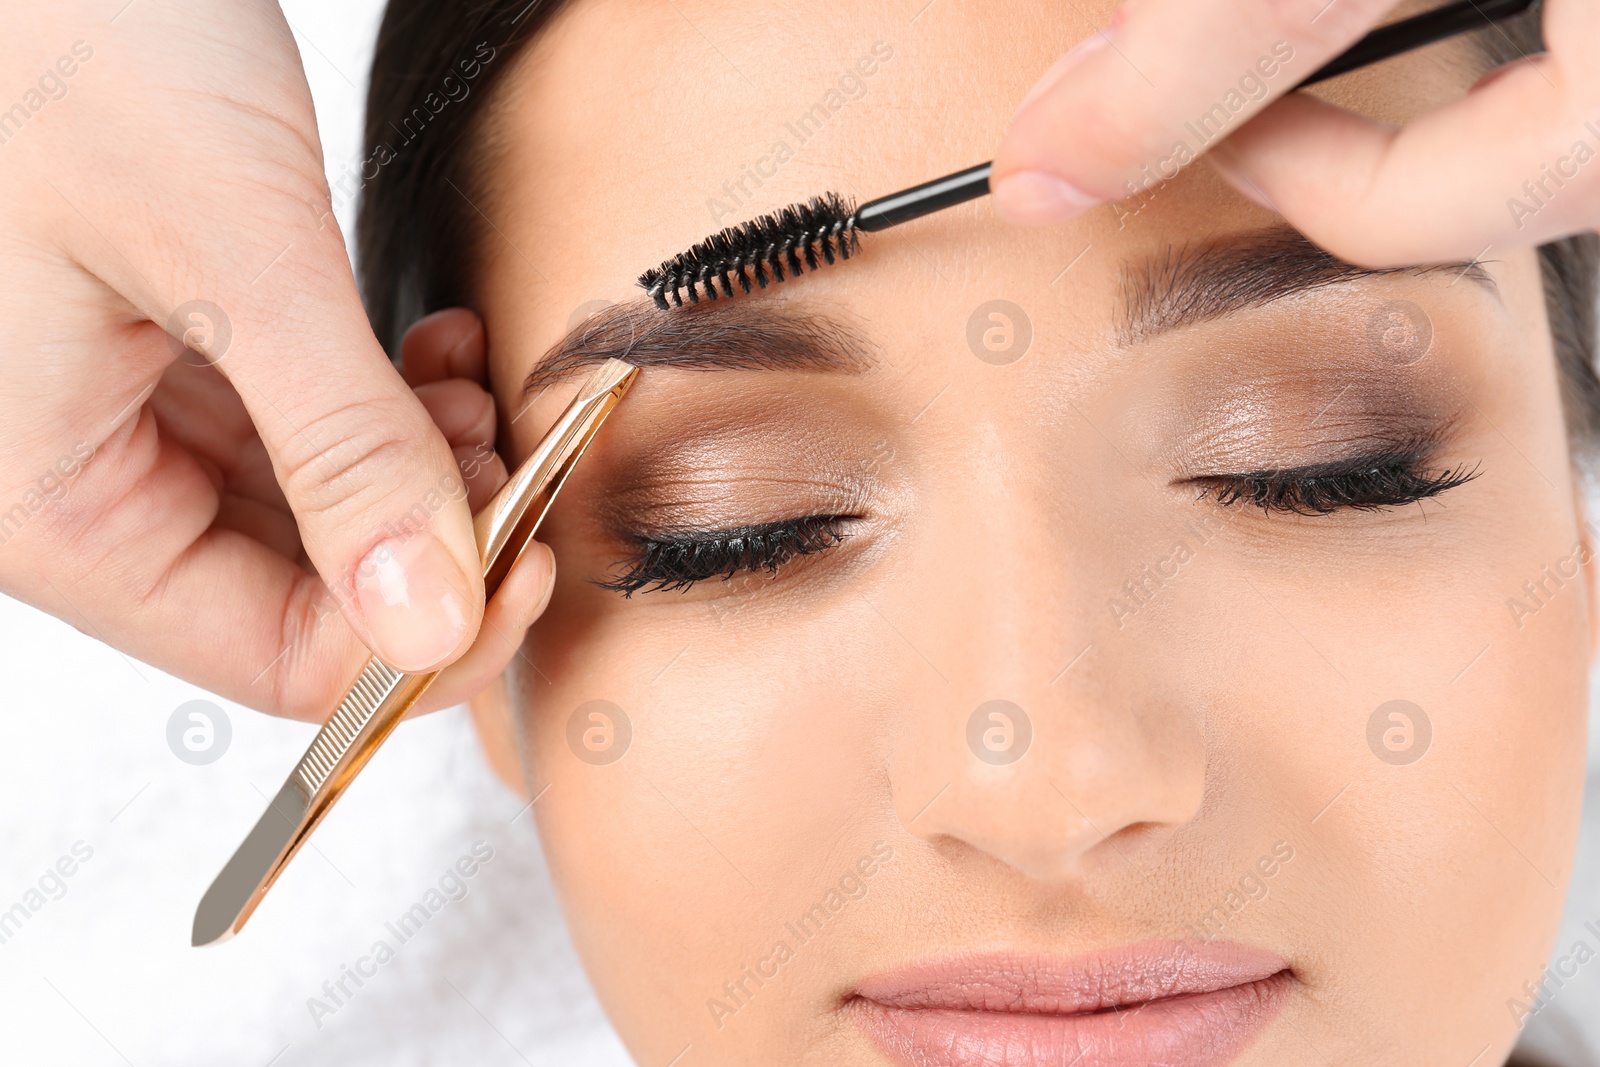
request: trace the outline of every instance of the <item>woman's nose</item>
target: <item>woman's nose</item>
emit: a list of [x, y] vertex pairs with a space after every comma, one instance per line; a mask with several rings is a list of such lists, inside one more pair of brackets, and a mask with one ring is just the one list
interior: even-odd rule
[[1105, 692], [1098, 672], [1086, 670], [1073, 684], [1044, 685], [1021, 694], [943, 708], [919, 726], [902, 725], [917, 732], [898, 752], [892, 774], [898, 816], [909, 832], [935, 843], [959, 842], [1036, 880], [1053, 881], [1075, 878], [1088, 856], [1100, 851], [1126, 858], [1196, 817], [1204, 794], [1205, 756], [1202, 732], [1183, 707]]
[[[959, 843], [1035, 879], [1071, 879], [1096, 852], [1118, 863], [1195, 818], [1205, 794], [1207, 697], [1186, 684], [1181, 656], [1172, 656], [1172, 630], [1152, 624], [1126, 628], [1108, 611], [1104, 591], [1137, 560], [1159, 559], [1173, 544], [1160, 509], [1126, 507], [1108, 530], [1099, 510], [1080, 501], [1126, 497], [1125, 463], [1098, 434], [1078, 426], [1070, 439], [1033, 440], [1035, 427], [1001, 425], [975, 417], [960, 494], [933, 494], [923, 502], [920, 544], [932, 561], [960, 560], [960, 567], [929, 567], [938, 583], [906, 589], [884, 609], [904, 621], [902, 637], [925, 663], [907, 663], [917, 681], [906, 693], [906, 710], [896, 718], [889, 767], [897, 815], [909, 831], [944, 847]], [[1080, 458], [1072, 464], [1018, 465], [1016, 455], [1042, 455], [1051, 444]]]

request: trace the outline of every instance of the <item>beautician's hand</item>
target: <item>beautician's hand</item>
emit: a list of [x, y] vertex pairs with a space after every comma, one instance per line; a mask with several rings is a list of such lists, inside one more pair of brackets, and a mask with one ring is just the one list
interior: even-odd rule
[[[409, 327], [401, 347], [405, 379], [449, 443], [463, 478], [470, 510], [479, 512], [507, 479], [507, 466], [494, 450], [497, 437], [497, 412], [490, 392], [484, 328], [477, 314], [460, 307], [433, 312]], [[532, 541], [516, 561], [485, 610], [478, 637], [469, 650], [445, 670], [424, 695], [413, 711], [426, 712], [462, 703], [482, 694], [520, 653], [527, 631], [547, 607], [554, 587], [555, 561], [549, 546]], [[366, 657], [356, 648], [356, 666]]]
[[0, 45], [0, 535], [0, 588], [141, 659], [251, 706], [306, 717], [324, 717], [359, 663], [360, 639], [403, 670], [437, 667], [464, 653], [478, 632], [484, 601], [467, 503], [450, 443], [383, 354], [368, 326], [331, 210], [311, 100], [290, 29], [273, 0], [55, 0], [9, 5]]
[[[1307, 237], [1345, 259], [1372, 267], [1478, 257], [1488, 245], [1500, 248], [1544, 242], [1600, 225], [1600, 19], [1597, 0], [1544, 0], [1543, 23], [1548, 52], [1503, 67], [1461, 100], [1429, 112], [1403, 129], [1381, 125], [1303, 94], [1281, 94], [1369, 30], [1394, 4], [1389, 0], [1130, 0], [1108, 26], [1054, 64], [1021, 107], [993, 165], [993, 206], [1002, 217], [1024, 225], [1054, 222], [1149, 186], [1151, 174], [1170, 176], [1184, 152], [1210, 150], [1209, 159], [1246, 195], [1272, 206]], [[1205, 145], [1190, 126], [1217, 106], [1237, 105], [1224, 139]]]

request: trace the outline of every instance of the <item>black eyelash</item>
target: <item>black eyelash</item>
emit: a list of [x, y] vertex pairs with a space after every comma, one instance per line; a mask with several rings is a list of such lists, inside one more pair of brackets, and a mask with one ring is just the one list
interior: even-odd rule
[[1421, 469], [1421, 455], [1414, 448], [1295, 468], [1261, 470], [1240, 474], [1202, 478], [1201, 500], [1208, 496], [1224, 507], [1241, 502], [1259, 507], [1266, 512], [1278, 511], [1306, 515], [1327, 515], [1344, 508], [1374, 510], [1409, 504], [1438, 495], [1476, 478], [1479, 469], [1461, 467], [1428, 474]]
[[845, 516], [811, 516], [800, 518], [679, 537], [642, 540], [640, 551], [624, 573], [595, 585], [631, 596], [634, 591], [684, 590], [703, 580], [718, 578], [727, 581], [740, 572], [765, 571], [769, 576], [796, 557], [820, 552], [838, 545], [846, 536], [840, 528]]

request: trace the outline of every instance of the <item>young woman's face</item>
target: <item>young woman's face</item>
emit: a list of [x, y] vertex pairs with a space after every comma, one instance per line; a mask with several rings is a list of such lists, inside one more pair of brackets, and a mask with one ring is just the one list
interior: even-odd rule
[[[1575, 837], [1583, 761], [1590, 572], [1534, 255], [1493, 252], [1477, 264], [1373, 276], [1332, 266], [1199, 164], [1072, 224], [1027, 233], [996, 223], [983, 201], [866, 239], [859, 257], [747, 298], [669, 314], [615, 306], [567, 336], [594, 309], [640, 300], [634, 277], [712, 231], [831, 188], [863, 200], [987, 159], [1031, 78], [1110, 15], [1111, 4], [1043, 7], [1029, 0], [788, 6], [583, 0], [549, 27], [498, 101], [485, 314], [497, 395], [519, 461], [571, 393], [575, 374], [523, 394], [524, 380], [566, 336], [570, 366], [648, 328], [639, 381], [598, 438], [544, 528], [560, 565], [557, 591], [518, 665], [514, 704], [535, 813], [577, 946], [618, 1029], [641, 1064], [1490, 1064], [1505, 1056], [1551, 948]], [[1471, 81], [1465, 45], [1352, 77], [1342, 100], [1397, 121]], [[1241, 73], [1241, 95], [1305, 73], [1278, 54]]]

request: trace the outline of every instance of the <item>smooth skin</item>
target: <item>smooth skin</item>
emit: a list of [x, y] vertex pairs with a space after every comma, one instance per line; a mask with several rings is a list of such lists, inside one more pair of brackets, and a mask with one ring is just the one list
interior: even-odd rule
[[[485, 734], [497, 767], [518, 758], [573, 938], [609, 1015], [639, 1063], [872, 1065], [893, 1062], [857, 1023], [851, 993], [874, 973], [980, 948], [1067, 955], [1191, 933], [1222, 901], [1242, 900], [1217, 936], [1282, 955], [1294, 975], [1281, 1013], [1235, 1061], [1242, 1067], [1502, 1063], [1519, 1031], [1508, 1004], [1539, 978], [1556, 934], [1580, 813], [1594, 586], [1536, 261], [1528, 249], [1486, 259], [1494, 289], [1454, 272], [1360, 280], [1142, 340], [1118, 338], [1125, 272], [1172, 249], [1282, 224], [1200, 162], [1129, 216], [1106, 207], [1049, 230], [995, 227], [987, 204], [971, 204], [865, 243], [861, 257], [747, 299], [842, 318], [865, 336], [877, 364], [864, 374], [649, 369], [605, 427], [543, 530], [561, 563], [555, 595], [513, 668], [508, 722]], [[584, 0], [547, 28], [497, 102], [502, 151], [489, 175], [497, 210], [478, 309], [490, 341], [486, 364], [514, 458], [525, 455], [574, 385], [525, 399], [523, 377], [594, 301], [637, 299], [636, 272], [712, 229], [710, 202], [880, 39], [894, 53], [795, 158], [750, 188], [741, 218], [832, 186], [857, 194], [904, 186], [929, 172], [928, 144], [953, 163], [982, 156], [1036, 70], [1075, 41], [1031, 2], [935, 5], [912, 26], [898, 3], [761, 10], [715, 0]], [[1200, 499], [1191, 476], [1328, 459], [1397, 414], [1442, 429], [1437, 467], [1478, 467], [1478, 477], [1432, 501], [1368, 513], [1294, 517]], [[833, 510], [860, 516], [848, 541], [778, 573], [626, 598], [598, 586], [630, 556], [629, 532], [653, 524], [726, 528]], [[1413, 57], [1326, 89], [1326, 100], [1400, 123], [1467, 90], [1465, 46], [1453, 57]], [[881, 842], [892, 854], [834, 924], [729, 1016], [714, 1006], [787, 928]], [[979, 358], [967, 340], [973, 311], [998, 296], [1024, 309], [1034, 336], [1026, 356], [1002, 366]], [[975, 708], [1011, 700], [1032, 720], [1032, 748], [1006, 767], [976, 759], [966, 731]], [[1435, 334], [1424, 359], [1396, 368], [1372, 346], [1368, 324], [1399, 299], [1424, 308]], [[1386, 761], [1370, 733], [1378, 709], [1399, 698], [1425, 710], [1432, 741], [1413, 763]], [[1506, 606], [1550, 565], [1570, 577], [1529, 617]], [[621, 728], [593, 715], [616, 706], [632, 735], [614, 763], [594, 760]], [[1149, 567], [1168, 577], [1130, 612], [1125, 587]], [[1294, 854], [1267, 882], [1243, 880], [1282, 844]], [[518, 249], [563, 266], [537, 279]]]
[[[0, 589], [167, 671], [256, 708], [313, 719], [324, 715], [368, 647], [402, 668], [434, 668], [462, 657], [479, 632], [483, 602], [465, 500], [437, 491], [458, 475], [449, 434], [433, 423], [442, 401], [413, 395], [383, 356], [363, 315], [326, 185], [311, 103], [290, 30], [271, 0], [66, 0], [10, 10], [0, 60], [10, 118], [0, 150], [0, 349]], [[1570, 146], [1571, 129], [1600, 106], [1600, 69], [1588, 54], [1600, 36], [1600, 6], [1588, 0], [1553, 0], [1544, 6], [1551, 51], [1400, 132], [1301, 97], [1260, 104], [1211, 158], [1234, 184], [1273, 204], [1302, 231], [1354, 262], [1417, 261], [1528, 245], [1590, 226], [1600, 217], [1600, 169], [1591, 166], [1525, 228], [1507, 230], [1504, 196]], [[1058, 221], [1125, 191], [1124, 183], [1167, 149], [1183, 120], [1211, 103], [1275, 39], [1292, 40], [1309, 70], [1370, 27], [1389, 5], [1371, 0], [1138, 0], [1091, 26], [1058, 11], [1065, 37], [1090, 41], [1056, 63], [1032, 91], [996, 156], [996, 213], [1020, 224]], [[497, 675], [488, 661], [438, 682], [430, 704], [466, 698]], [[215, 364], [204, 382], [186, 382], [169, 331]], [[1018, 79], [1049, 64], [1002, 60]], [[493, 630], [515, 640], [520, 618], [504, 617]], [[409, 514], [414, 532], [383, 546]], [[219, 309], [232, 339], [220, 348]]]

